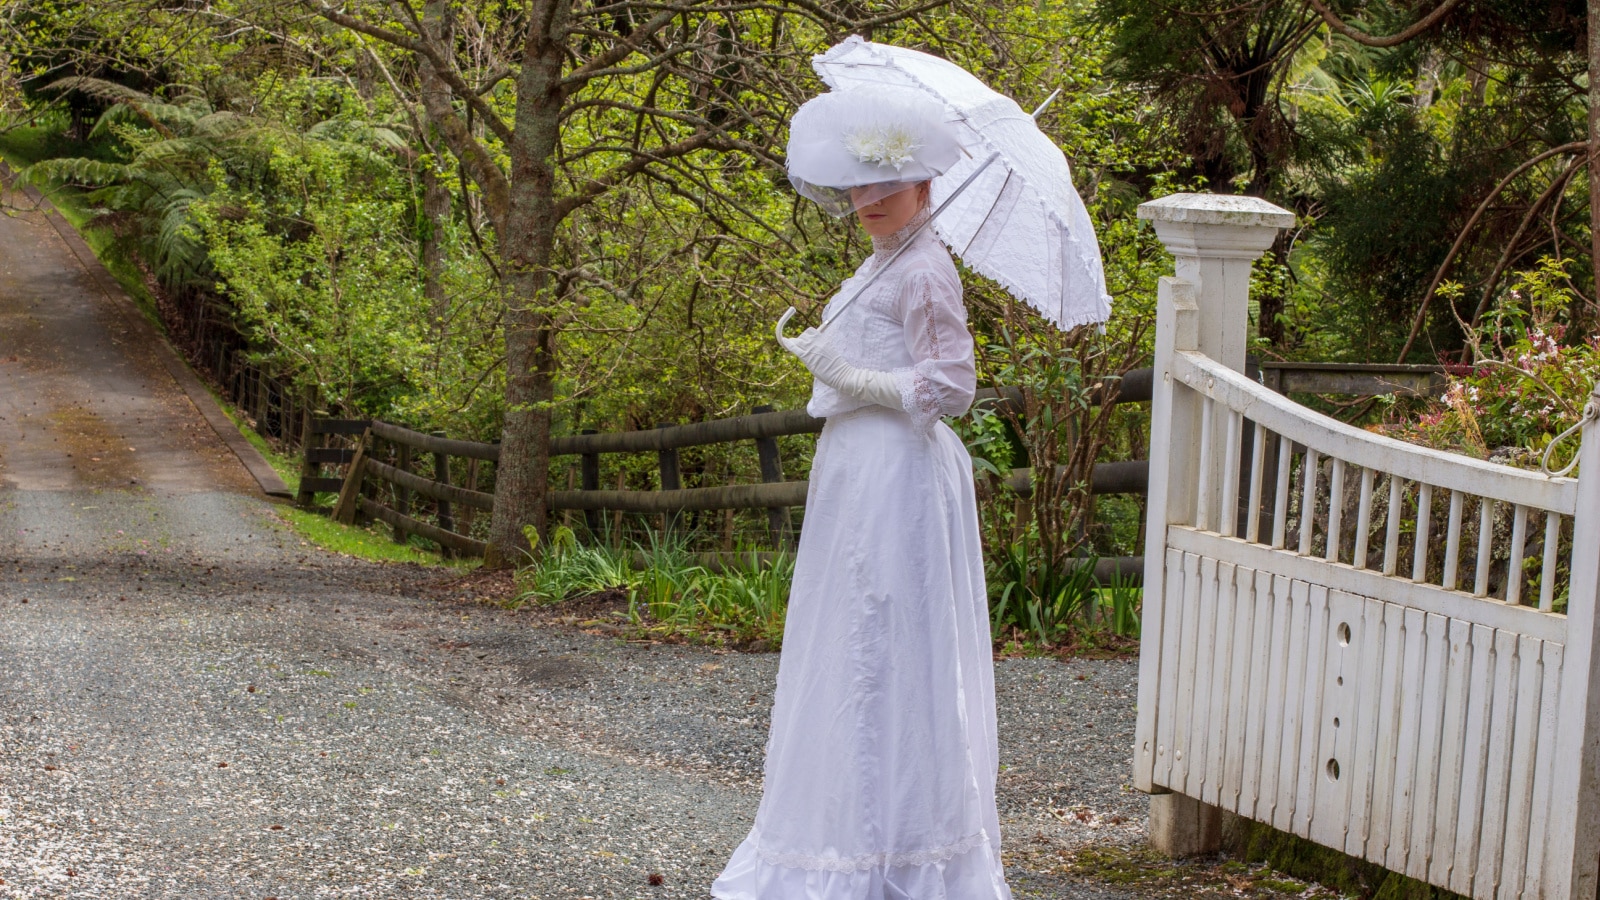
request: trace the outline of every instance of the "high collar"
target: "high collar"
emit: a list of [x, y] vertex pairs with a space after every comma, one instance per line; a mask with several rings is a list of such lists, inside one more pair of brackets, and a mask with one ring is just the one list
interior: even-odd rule
[[908, 242], [917, 229], [927, 222], [931, 215], [928, 207], [923, 207], [901, 229], [887, 236], [871, 238], [875, 259], [886, 260], [888, 256]]

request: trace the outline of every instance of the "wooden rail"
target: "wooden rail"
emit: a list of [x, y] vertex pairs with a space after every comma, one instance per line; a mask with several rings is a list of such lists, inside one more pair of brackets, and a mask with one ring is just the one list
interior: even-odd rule
[[[551, 444], [551, 456], [579, 456], [580, 489], [551, 491], [549, 501], [552, 511], [581, 511], [591, 531], [601, 531], [601, 511], [673, 517], [692, 511], [765, 509], [774, 547], [792, 542], [791, 508], [804, 506], [809, 482], [784, 480], [776, 438], [820, 432], [825, 422], [800, 410], [777, 411], [758, 406], [751, 414], [712, 421], [617, 433], [588, 433], [556, 437]], [[377, 420], [312, 418], [308, 413], [301, 429], [304, 450], [299, 502], [310, 507], [319, 492], [339, 492], [336, 516], [347, 522], [362, 517], [389, 523], [398, 542], [415, 533], [452, 552], [479, 556], [484, 542], [469, 535], [478, 513], [493, 511], [492, 477], [483, 486], [479, 463], [497, 464], [499, 444], [452, 439]], [[1266, 385], [1280, 391], [1361, 395], [1433, 391], [1444, 376], [1439, 367], [1284, 363], [1268, 362], [1250, 372]], [[680, 449], [750, 440], [757, 444], [762, 483], [707, 487], [682, 488], [678, 457]], [[601, 490], [599, 482], [601, 453], [657, 453], [662, 487], [661, 491]], [[1149, 479], [1147, 461], [1097, 463], [1090, 473], [1091, 494], [1144, 494]], [[1117, 403], [1148, 402], [1152, 392], [1152, 369], [1138, 369], [1096, 390], [1094, 400]], [[1016, 388], [979, 390], [974, 403], [1013, 404], [1022, 402]], [[1002, 482], [1023, 498], [1032, 495], [1032, 469], [1016, 469]], [[323, 476], [322, 466], [347, 467], [343, 477]], [[328, 439], [356, 438], [351, 446], [327, 446]], [[468, 482], [452, 477], [453, 460]], [[431, 507], [431, 523], [421, 507]], [[420, 462], [431, 474], [416, 472]]]

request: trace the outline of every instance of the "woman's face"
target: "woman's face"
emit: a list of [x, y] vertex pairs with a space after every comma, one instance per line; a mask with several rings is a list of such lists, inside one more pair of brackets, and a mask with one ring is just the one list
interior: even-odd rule
[[[883, 237], [891, 235], [903, 228], [927, 202], [929, 187], [927, 182], [921, 182], [907, 189], [896, 192], [865, 206], [858, 206], [855, 213], [864, 228], [872, 237]], [[864, 192], [864, 188], [852, 189], [853, 196]]]

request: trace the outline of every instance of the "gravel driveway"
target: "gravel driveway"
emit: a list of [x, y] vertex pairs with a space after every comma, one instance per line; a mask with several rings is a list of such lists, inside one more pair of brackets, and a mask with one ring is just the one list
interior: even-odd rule
[[[421, 598], [439, 576], [418, 569], [371, 566], [317, 553], [274, 525], [269, 506], [235, 493], [11, 492], [0, 494], [0, 532], [10, 541], [0, 599], [0, 897], [700, 897], [753, 817], [776, 657], [622, 642], [481, 605]], [[1000, 799], [1014, 878], [1024, 896], [1117, 897], [1119, 892], [1046, 876], [1059, 851], [1086, 841], [1136, 841], [1145, 803], [1123, 789], [1135, 670], [1131, 663], [1015, 660], [999, 663], [1003, 771]]]

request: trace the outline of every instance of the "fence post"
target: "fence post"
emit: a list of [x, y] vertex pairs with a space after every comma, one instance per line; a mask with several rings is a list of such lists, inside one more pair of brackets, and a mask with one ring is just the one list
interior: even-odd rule
[[308, 404], [303, 412], [301, 448], [300, 484], [296, 498], [296, 505], [309, 510], [313, 504], [315, 495], [308, 487], [308, 479], [320, 476], [321, 464], [311, 462], [312, 451], [317, 445], [325, 443], [325, 439], [320, 441], [316, 439], [314, 416]]
[[[580, 489], [586, 491], [599, 491], [600, 460], [598, 453], [585, 453], [580, 456]], [[603, 517], [599, 510], [584, 510], [585, 521], [591, 540], [597, 541], [601, 539]], [[585, 435], [598, 433], [593, 428], [580, 432]]]
[[[476, 458], [468, 459], [465, 486], [470, 489], [475, 491], [479, 490], [479, 479], [480, 461]], [[477, 511], [475, 507], [466, 504], [461, 512], [462, 524], [462, 533], [469, 535], [471, 534]]]
[[[433, 455], [434, 481], [444, 485], [451, 485], [450, 458], [447, 454], [436, 451]], [[455, 532], [455, 525], [451, 505], [448, 500], [436, 500], [436, 513], [439, 527], [446, 531]], [[457, 554], [449, 547], [441, 545], [440, 549], [442, 558], [454, 558]], [[433, 431], [432, 436], [440, 438], [447, 437], [444, 431]]]
[[[1134, 785], [1152, 793], [1149, 827], [1151, 844], [1172, 857], [1214, 852], [1221, 845], [1220, 810], [1188, 796], [1168, 792], [1151, 780], [1155, 757], [1163, 751], [1154, 740], [1157, 706], [1165, 599], [1166, 525], [1187, 523], [1195, 511], [1200, 407], [1194, 392], [1178, 389], [1167, 374], [1173, 353], [1194, 349], [1242, 373], [1246, 367], [1249, 281], [1253, 263], [1294, 220], [1292, 213], [1254, 197], [1192, 194], [1176, 194], [1140, 205], [1138, 217], [1152, 221], [1158, 237], [1175, 258], [1176, 277], [1160, 279], [1153, 383], [1150, 479], [1147, 508], [1144, 590]], [[1216, 493], [1207, 508], [1219, 509], [1226, 430], [1213, 429], [1215, 445], [1206, 457], [1215, 468], [1206, 481]]]
[[365, 460], [369, 446], [377, 439], [372, 436], [370, 426], [357, 438], [357, 446], [331, 517], [333, 521], [348, 525], [353, 524], [358, 516], [364, 476]]
[[[410, 516], [412, 511], [411, 506], [411, 493], [409, 489], [394, 484], [395, 498], [395, 510], [401, 516]], [[397, 450], [396, 467], [402, 471], [410, 473], [411, 465], [412, 448], [409, 444], [397, 443]], [[404, 528], [397, 523], [393, 527], [393, 542], [402, 544], [406, 542], [408, 534]]]
[[[1583, 426], [1577, 473], [1579, 478], [1573, 536], [1567, 617], [1567, 634], [1559, 698], [1558, 727], [1553, 759], [1562, 761], [1553, 766], [1549, 838], [1545, 848], [1544, 871], [1552, 873], [1546, 883], [1547, 896], [1593, 898], [1600, 889], [1600, 874], [1597, 870], [1596, 842], [1600, 840], [1600, 688], [1600, 602], [1600, 423], [1592, 419]], [[1600, 410], [1600, 386], [1594, 387], [1586, 409]]]
[[[662, 491], [681, 489], [680, 459], [676, 448], [658, 451], [658, 459]], [[663, 516], [663, 538], [670, 538], [677, 523], [677, 514], [666, 512]], [[673, 427], [672, 423], [659, 423], [655, 428], [660, 429]]]
[[[761, 478], [764, 483], [778, 483], [784, 481], [780, 451], [776, 438], [768, 437], [756, 439]], [[791, 511], [786, 507], [769, 507], [767, 511], [770, 537], [774, 548], [781, 549], [788, 546], [792, 532]], [[754, 407], [753, 413], [759, 414], [776, 411], [772, 405], [764, 404]]]

